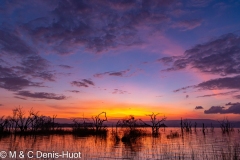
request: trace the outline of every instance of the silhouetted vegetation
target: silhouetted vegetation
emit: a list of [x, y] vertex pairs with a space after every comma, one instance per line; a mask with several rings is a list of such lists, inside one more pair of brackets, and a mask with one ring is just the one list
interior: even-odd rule
[[[107, 119], [106, 112], [103, 112], [94, 117], [92, 117], [94, 128], [95, 126], [95, 131], [97, 132], [101, 131], [106, 130], [106, 126], [103, 125], [104, 122], [108, 120]], [[104, 117], [101, 117], [102, 116]]]
[[99, 135], [106, 136], [107, 134], [107, 130], [106, 125], [105, 127], [103, 123], [108, 120], [107, 119], [106, 112], [103, 112], [94, 117], [92, 117], [93, 122], [87, 122], [87, 120], [88, 119], [84, 118], [81, 120], [73, 119], [73, 123], [74, 123], [72, 130], [75, 135], [83, 136], [94, 135]]
[[202, 127], [202, 131], [205, 136], [205, 124], [203, 122]]
[[140, 119], [140, 121], [141, 121], [147, 126], [151, 127], [152, 131], [152, 135], [155, 136], [156, 136], [160, 133], [159, 132], [160, 127], [165, 127], [165, 126], [162, 122], [166, 120], [166, 119], [165, 115], [162, 119], [158, 120], [160, 119], [157, 119], [157, 115], [160, 113], [154, 114], [156, 113], [151, 113], [153, 114], [146, 115], [150, 117], [150, 123], [152, 124], [148, 124], [143, 121]]
[[59, 125], [58, 124], [54, 122], [56, 115], [52, 117], [40, 115], [39, 112], [36, 112], [32, 109], [29, 110], [27, 115], [26, 112], [20, 107], [19, 107], [12, 110], [12, 116], [9, 116], [5, 118], [3, 116], [0, 120], [0, 133], [17, 134], [38, 134], [59, 133], [63, 133], [63, 129], [59, 127]]
[[[117, 122], [116, 126], [112, 125], [112, 132], [108, 134], [111, 130], [105, 125], [108, 120], [106, 112], [102, 112], [95, 116], [88, 118], [73, 119], [70, 130], [60, 127], [61, 125], [55, 122], [57, 115], [49, 116], [45, 116], [31, 109], [25, 112], [21, 106], [12, 110], [12, 115], [0, 117], [0, 140], [5, 138], [5, 136], [12, 137], [23, 137], [21, 136], [7, 136], [10, 135], [41, 135], [62, 134], [63, 138], [67, 134], [74, 135], [74, 139], [80, 139], [76, 136], [87, 136], [83, 139], [92, 137], [96, 138], [96, 143], [100, 141], [106, 143], [109, 139], [111, 142], [112, 148], [123, 146], [126, 151], [123, 151], [126, 157], [133, 152], [139, 152], [145, 140], [152, 136], [152, 140], [157, 143], [161, 143], [160, 139], [161, 135], [168, 139], [174, 139], [170, 141], [184, 141], [194, 135], [186, 134], [187, 139], [183, 134], [192, 132], [192, 127], [195, 131], [197, 136], [197, 126], [203, 133], [205, 139], [205, 131], [207, 136], [208, 130], [205, 126], [210, 127], [210, 131], [214, 134], [214, 123], [209, 124], [199, 123], [199, 127], [196, 122], [192, 124], [191, 120], [185, 120], [181, 119], [180, 126], [181, 124], [181, 130], [172, 130], [167, 135], [167, 132], [160, 134], [160, 128], [164, 126], [165, 117], [158, 119], [157, 117], [159, 114], [152, 113], [147, 115], [150, 119], [150, 121], [144, 121], [141, 119], [137, 119], [132, 115]], [[209, 153], [203, 153], [193, 149], [192, 152], [179, 152], [175, 150], [170, 150], [173, 149], [170, 145], [166, 145], [166, 148], [161, 148], [158, 154], [159, 158], [167, 159], [167, 154], [173, 157], [170, 152], [171, 151], [178, 152], [174, 155], [176, 159], [198, 159], [202, 154], [207, 157]], [[210, 151], [211, 157], [215, 157], [215, 159], [240, 159], [240, 146], [231, 144], [220, 150], [221, 149]], [[233, 131], [233, 126], [227, 118], [218, 123], [222, 133], [229, 133]], [[147, 131], [146, 127], [150, 127], [149, 132]], [[183, 139], [176, 139], [181, 136]], [[30, 136], [34, 138], [39, 136]], [[11, 143], [15, 143], [13, 139]], [[159, 134], [159, 137], [155, 136]]]
[[9, 133], [8, 124], [9, 126], [9, 120], [6, 118], [5, 120], [3, 115], [0, 119], [0, 134], [5, 134]]
[[[48, 116], [41, 115], [39, 112], [32, 109], [26, 112], [20, 106], [12, 110], [12, 115], [8, 116], [4, 116], [0, 117], [0, 135], [19, 134], [24, 135], [47, 134], [72, 134], [80, 136], [99, 135], [106, 136], [108, 132], [107, 126], [105, 124], [108, 120], [106, 112], [102, 112], [97, 115], [90, 118], [73, 119], [71, 124], [72, 128], [67, 130], [60, 127], [61, 125], [55, 122], [57, 115], [53, 115], [52, 117]], [[166, 126], [163, 122], [167, 119], [165, 116], [159, 119], [156, 117], [160, 114], [156, 113], [146, 115], [151, 119], [148, 122], [141, 119], [137, 119], [132, 115], [125, 119], [120, 120], [117, 122], [115, 131], [112, 130], [112, 135], [116, 141], [122, 140], [123, 141], [131, 141], [142, 136], [149, 135], [144, 128], [147, 127], [151, 127], [152, 136], [157, 136], [160, 132], [160, 128]], [[180, 123], [182, 134], [183, 136], [183, 132], [192, 132], [192, 126], [194, 126], [194, 129], [196, 133], [197, 125], [196, 121], [193, 125], [191, 121], [186, 119], [186, 120], [181, 119]], [[219, 122], [222, 133], [228, 133], [233, 131], [233, 126], [228, 119], [223, 119], [225, 120]], [[171, 133], [166, 137], [170, 138], [177, 137], [181, 134], [175, 133]], [[124, 128], [122, 138], [118, 134], [118, 127]], [[205, 136], [205, 130], [207, 130], [203, 122], [202, 127], [202, 131]], [[214, 133], [214, 127], [211, 122], [210, 131]]]
[[222, 132], [223, 133], [230, 133], [228, 132], [234, 131], [233, 127], [229, 120], [226, 118], [221, 121], [219, 121]]
[[182, 117], [181, 120], [181, 124], [180, 122], [181, 128], [182, 133], [183, 131], [190, 132], [192, 131], [192, 125], [191, 121], [190, 121], [186, 119], [187, 120], [182, 120]]
[[135, 119], [135, 117], [131, 115], [130, 114], [129, 118], [128, 118], [121, 120], [118, 121], [117, 126], [119, 126], [123, 128], [124, 127], [125, 129], [123, 131], [123, 137], [121, 138], [122, 142], [132, 142], [136, 140], [138, 138], [142, 136], [147, 135], [146, 131], [145, 131], [138, 126], [143, 126], [139, 124], [139, 120]]

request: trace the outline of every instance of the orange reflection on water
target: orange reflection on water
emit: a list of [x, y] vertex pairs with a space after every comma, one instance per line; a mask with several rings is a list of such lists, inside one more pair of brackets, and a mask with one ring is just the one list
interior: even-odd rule
[[[36, 152], [36, 151], [61, 153], [66, 151], [71, 152], [81, 152], [82, 159], [113, 159], [117, 158], [122, 159], [126, 158], [131, 159], [167, 159], [165, 158], [175, 159], [184, 156], [184, 159], [191, 159], [192, 154], [197, 159], [201, 159], [202, 156], [208, 156], [208, 159], [211, 159], [213, 155], [219, 154], [221, 156], [222, 152], [228, 152], [239, 139], [240, 138], [240, 134], [236, 132], [232, 132], [231, 134], [222, 134], [220, 129], [215, 129], [214, 132], [207, 131], [204, 136], [200, 129], [195, 132], [182, 134], [179, 128], [168, 128], [164, 131], [162, 128], [158, 137], [152, 137], [150, 129], [143, 129], [149, 134], [139, 137], [128, 142], [124, 142], [115, 139], [111, 128], [109, 128], [108, 136], [92, 136], [82, 137], [74, 136], [70, 134], [66, 135], [35, 136], [8, 136], [0, 138], [0, 146], [1, 150], [10, 151], [15, 151], [14, 150], [27, 152], [30, 151]], [[179, 136], [172, 138], [166, 138], [172, 132], [178, 132]], [[125, 129], [118, 128], [118, 133], [121, 138]], [[240, 157], [240, 147], [237, 153]]]

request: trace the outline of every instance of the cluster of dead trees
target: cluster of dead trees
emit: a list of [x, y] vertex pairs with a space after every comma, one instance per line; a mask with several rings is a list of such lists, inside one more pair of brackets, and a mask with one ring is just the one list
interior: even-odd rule
[[[118, 127], [127, 128], [130, 134], [131, 133], [137, 133], [137, 128], [146, 127], [151, 127], [152, 129], [152, 134], [154, 135], [159, 133], [159, 128], [161, 127], [165, 127], [165, 126], [162, 122], [166, 120], [166, 119], [165, 115], [164, 117], [160, 119], [156, 119], [158, 114], [153, 113], [149, 115], [146, 115], [150, 117], [150, 121], [147, 123], [140, 119], [136, 119], [133, 115], [131, 115], [127, 118], [120, 120], [116, 123], [116, 131]], [[106, 112], [101, 112], [101, 113], [94, 117], [94, 115], [91, 120], [89, 119], [84, 118], [80, 119], [73, 119], [73, 132], [81, 134], [82, 133], [90, 133], [94, 134], [99, 133], [103, 133], [107, 131], [106, 127], [107, 126], [103, 123], [107, 121], [107, 117]]]
[[116, 129], [114, 137], [117, 137], [115, 138], [119, 139], [119, 136], [116, 134], [118, 133], [117, 130], [118, 127], [125, 128], [125, 130], [123, 130], [123, 135], [121, 139], [123, 142], [127, 142], [128, 143], [136, 141], [139, 137], [144, 136], [148, 134], [145, 130], [141, 129], [144, 127], [151, 127], [152, 131], [152, 136], [158, 136], [160, 132], [159, 131], [160, 128], [165, 126], [163, 122], [167, 119], [166, 118], [165, 115], [163, 118], [159, 119], [156, 117], [160, 114], [158, 113], [151, 113], [153, 114], [145, 115], [150, 117], [150, 121], [146, 122], [141, 119], [137, 119], [132, 115], [129, 116], [129, 117], [118, 121], [116, 125]]
[[150, 121], [146, 122], [141, 119], [134, 119], [136, 118], [132, 115], [128, 116], [130, 117], [122, 120], [119, 120], [116, 125], [116, 129], [118, 127], [124, 127], [129, 129], [130, 133], [137, 133], [137, 128], [144, 127], [151, 127], [152, 133], [152, 135], [157, 135], [159, 134], [159, 130], [161, 127], [164, 128], [167, 126], [163, 123], [166, 119], [165, 115], [163, 118], [158, 119], [157, 116], [160, 114], [158, 113], [151, 113], [153, 114], [145, 115], [149, 117], [150, 117]]
[[[192, 129], [194, 126], [194, 130], [196, 133], [197, 129], [197, 123], [196, 121], [193, 125], [192, 122], [190, 120], [186, 119], [184, 121], [181, 117], [181, 121], [180, 123], [182, 135], [183, 135], [184, 132], [188, 133], [192, 133]], [[202, 130], [203, 134], [205, 134], [205, 130], [207, 130], [204, 123], [202, 123]], [[213, 133], [214, 129], [214, 128], [212, 124], [211, 125], [211, 130]]]
[[107, 131], [106, 125], [103, 123], [107, 121], [107, 117], [106, 112], [101, 112], [101, 113], [94, 117], [93, 115], [92, 120], [92, 122], [89, 122], [86, 118], [78, 119], [73, 119], [73, 132], [74, 134], [83, 135], [106, 135]]
[[190, 132], [192, 131], [192, 125], [191, 121], [187, 120], [182, 120], [181, 118], [181, 124], [180, 122], [181, 128], [182, 133], [183, 131]]
[[[222, 133], [229, 133], [235, 130], [234, 129], [234, 128], [231, 122], [226, 118], [221, 121], [217, 121], [219, 122]], [[182, 134], [185, 130], [185, 132], [192, 132], [192, 122], [189, 120], [184, 120], [182, 118], [180, 123]], [[214, 132], [214, 127], [212, 123], [211, 123], [209, 127], [210, 127], [209, 129], [206, 127], [204, 123], [203, 122], [201, 127], [202, 127], [201, 131], [202, 131], [204, 135], [206, 131], [210, 130], [210, 132]], [[197, 124], [196, 121], [194, 124], [194, 129], [196, 133]], [[240, 133], [240, 130], [238, 130], [239, 131]]]
[[233, 127], [229, 120], [225, 118], [226, 119], [224, 119], [221, 121], [219, 121], [222, 132], [223, 133], [228, 133], [232, 131], [234, 131]]
[[54, 130], [59, 128], [58, 124], [54, 122], [56, 115], [53, 115], [53, 117], [45, 116], [39, 114], [39, 112], [37, 112], [32, 109], [30, 109], [27, 113], [20, 107], [19, 107], [12, 110], [13, 111], [12, 116], [4, 117], [3, 115], [0, 119], [0, 133], [25, 133], [42, 132], [46, 132]]
[[[54, 122], [57, 116], [53, 115], [52, 117], [40, 115], [38, 111], [31, 109], [26, 113], [21, 107], [19, 107], [12, 110], [12, 115], [6, 117], [4, 116], [0, 117], [0, 134], [9, 133], [47, 133], [53, 131], [63, 131], [58, 123]], [[119, 120], [116, 125], [116, 134], [118, 127], [123, 127], [128, 129], [128, 136], [135, 135], [141, 135], [142, 131], [140, 132], [139, 128], [144, 127], [150, 127], [152, 131], [152, 135], [155, 136], [159, 134], [159, 128], [164, 128], [167, 126], [163, 123], [166, 119], [165, 115], [160, 119], [157, 117], [160, 113], [154, 113], [146, 115], [151, 119], [146, 122], [141, 119], [137, 119], [132, 115], [125, 119]], [[84, 118], [78, 119], [73, 119], [72, 129], [72, 133], [81, 134], [105, 134], [106, 136], [107, 131], [107, 127], [104, 123], [108, 121], [106, 112], [101, 112], [101, 113], [88, 119]], [[196, 132], [197, 123], [192, 124], [191, 120], [181, 120], [181, 128], [182, 134], [185, 130], [185, 132], [192, 132], [192, 127]], [[223, 133], [228, 133], [233, 131], [233, 127], [231, 123], [226, 119], [222, 120], [224, 121], [219, 122], [221, 129]], [[202, 125], [202, 132], [205, 134], [206, 129], [204, 123]], [[211, 130], [213, 133], [214, 128], [211, 123]]]
[[[38, 111], [31, 109], [26, 113], [21, 107], [19, 107], [12, 110], [12, 116], [3, 117], [5, 116], [0, 117], [0, 134], [5, 134], [18, 133], [23, 134], [28, 133], [32, 134], [41, 133], [49, 133], [52, 131], [58, 131], [62, 130], [59, 124], [55, 122], [56, 115], [53, 115], [52, 117], [40, 115]], [[73, 119], [72, 129], [72, 133], [77, 134], [85, 134], [89, 135], [96, 134], [96, 135], [101, 134], [105, 134], [106, 136], [107, 131], [107, 127], [104, 123], [108, 120], [106, 112], [102, 112], [95, 116], [90, 119], [83, 118], [79, 119]], [[146, 116], [150, 116], [150, 121], [146, 122], [141, 119], [136, 119], [134, 116], [130, 115], [129, 118], [123, 119], [118, 121], [116, 125], [116, 131], [118, 127], [123, 127], [128, 129], [130, 136], [137, 135], [141, 135], [142, 131], [141, 132], [136, 128], [145, 127], [151, 127], [153, 135], [158, 135], [160, 127], [164, 127], [166, 126], [162, 123], [166, 120], [166, 116], [160, 119], [157, 118], [158, 114], [153, 113]]]

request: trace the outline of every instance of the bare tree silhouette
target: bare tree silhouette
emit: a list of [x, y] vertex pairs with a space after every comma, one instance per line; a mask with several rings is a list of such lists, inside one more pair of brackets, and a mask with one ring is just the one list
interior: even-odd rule
[[92, 117], [94, 127], [95, 127], [96, 132], [100, 131], [101, 130], [106, 128], [107, 127], [103, 126], [103, 124], [106, 120], [107, 122], [107, 119], [106, 112], [101, 112], [101, 113], [94, 117]]
[[154, 114], [156, 113], [152, 112], [152, 114], [150, 114], [145, 116], [149, 116], [150, 118], [150, 120], [151, 124], [148, 124], [141, 119], [139, 120], [142, 122], [147, 126], [151, 127], [152, 131], [153, 136], [154, 135], [159, 134], [159, 131], [160, 127], [161, 127], [165, 124], [160, 124], [167, 119], [166, 118], [165, 115], [163, 118], [159, 119], [157, 119], [157, 115], [158, 117], [159, 113]]

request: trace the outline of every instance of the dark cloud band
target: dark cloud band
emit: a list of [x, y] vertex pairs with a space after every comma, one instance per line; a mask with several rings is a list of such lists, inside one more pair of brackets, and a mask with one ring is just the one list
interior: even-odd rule
[[17, 95], [27, 97], [41, 99], [51, 99], [58, 100], [62, 100], [66, 99], [66, 96], [62, 95], [58, 95], [53, 93], [41, 92], [36, 92], [24, 91], [20, 91], [15, 94]]
[[230, 108], [225, 109], [225, 107], [219, 106], [213, 106], [207, 110], [204, 111], [205, 114], [218, 114], [216, 113], [223, 114], [240, 114], [240, 104], [234, 104], [229, 107]]

